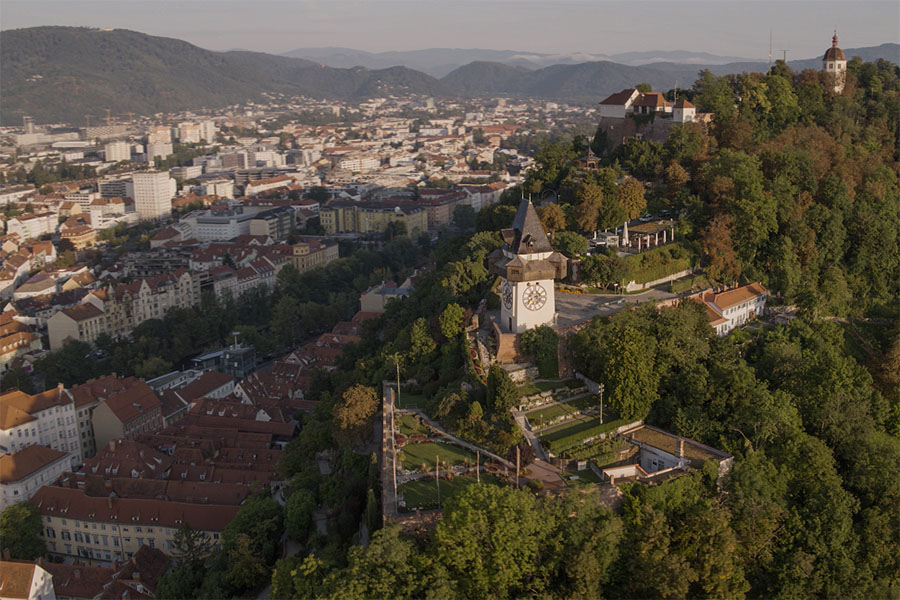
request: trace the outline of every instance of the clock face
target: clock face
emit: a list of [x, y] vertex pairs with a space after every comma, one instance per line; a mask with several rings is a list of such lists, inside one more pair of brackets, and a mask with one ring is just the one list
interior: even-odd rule
[[530, 310], [535, 311], [540, 309], [545, 305], [547, 298], [547, 292], [541, 284], [536, 284], [527, 286], [523, 296], [523, 302], [525, 307]]
[[508, 282], [504, 282], [502, 288], [502, 299], [505, 306], [508, 309], [512, 308], [513, 300], [513, 293], [512, 286]]

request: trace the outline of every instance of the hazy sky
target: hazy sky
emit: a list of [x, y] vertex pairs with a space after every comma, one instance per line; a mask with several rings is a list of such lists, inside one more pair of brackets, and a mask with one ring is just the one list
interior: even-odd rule
[[122, 28], [182, 39], [208, 49], [219, 50], [238, 48], [278, 53], [301, 47], [339, 46], [371, 51], [404, 50], [441, 47], [505, 49], [553, 53], [581, 52], [610, 54], [627, 51], [680, 49], [760, 59], [766, 59], [771, 28], [776, 56], [787, 48], [789, 60], [819, 56], [829, 46], [833, 28], [837, 26], [841, 47], [850, 48], [900, 41], [900, 1], [776, 1], [726, 0], [686, 1], [458, 0], [258, 0], [156, 0], [0, 0], [0, 27], [7, 29], [44, 25], [69, 25]]

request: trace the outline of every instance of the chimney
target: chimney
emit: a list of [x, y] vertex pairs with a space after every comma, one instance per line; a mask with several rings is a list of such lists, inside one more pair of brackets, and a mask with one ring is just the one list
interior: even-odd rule
[[81, 578], [81, 571], [80, 569], [77, 569], [73, 570], [73, 576], [75, 580], [80, 580]]
[[683, 438], [679, 438], [676, 456], [679, 457], [683, 457], [684, 455], [684, 440]]
[[112, 564], [112, 569], [114, 570], [118, 570], [119, 566], [119, 564], [118, 560], [113, 560], [111, 564]]
[[108, 444], [109, 450], [111, 451], [115, 451], [116, 449], [116, 441], [114, 440], [110, 440]]
[[108, 508], [111, 509], [112, 509], [113, 501], [113, 493], [110, 493], [107, 499], [108, 501]]
[[132, 573], [132, 579], [139, 582], [141, 581], [141, 576], [140, 572], [136, 571]]

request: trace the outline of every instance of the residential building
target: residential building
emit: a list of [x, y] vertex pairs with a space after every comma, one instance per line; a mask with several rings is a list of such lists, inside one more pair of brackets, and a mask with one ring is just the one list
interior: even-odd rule
[[736, 327], [743, 325], [753, 318], [764, 313], [768, 292], [758, 281], [750, 284], [727, 290], [719, 291], [710, 290], [693, 297], [693, 299], [703, 302], [711, 325], [720, 336], [724, 336]]
[[370, 288], [360, 296], [361, 311], [365, 312], [380, 313], [384, 313], [388, 302], [392, 300], [400, 300], [404, 299], [412, 292], [412, 288], [399, 286], [393, 281], [383, 281], [383, 282]]
[[153, 143], [169, 143], [172, 141], [171, 134], [171, 128], [167, 126], [154, 126], [148, 131], [147, 138], [148, 144]]
[[[43, 348], [40, 336], [32, 332], [30, 328], [19, 323], [23, 329], [0, 337], [0, 373], [6, 372], [17, 358], [35, 351], [39, 351]], [[7, 327], [0, 327], [1, 330]]]
[[178, 125], [177, 129], [179, 142], [183, 144], [194, 143], [199, 143], [201, 138], [199, 125], [192, 122], [185, 122]]
[[294, 209], [288, 206], [282, 206], [257, 213], [250, 222], [249, 227], [249, 234], [268, 236], [275, 240], [285, 239], [295, 226], [295, 213]]
[[148, 163], [153, 163], [154, 159], [157, 157], [164, 159], [173, 154], [173, 145], [168, 142], [149, 142], [147, 145], [147, 150], [146, 157]]
[[47, 320], [48, 334], [51, 350], [59, 350], [68, 340], [75, 340], [93, 343], [100, 334], [107, 332], [107, 318], [103, 310], [90, 303], [84, 303], [58, 311]]
[[93, 246], [96, 241], [96, 230], [89, 225], [83, 224], [68, 228], [60, 231], [60, 240], [65, 240], [72, 244], [74, 250], [79, 250]]
[[136, 172], [133, 177], [135, 208], [141, 220], [153, 220], [170, 217], [172, 205], [171, 201], [176, 191], [176, 183], [166, 172]]
[[200, 140], [210, 144], [216, 141], [217, 128], [214, 121], [210, 120], [205, 120], [198, 123], [199, 133]]
[[184, 217], [180, 222], [191, 226], [192, 237], [201, 241], [224, 241], [233, 239], [241, 235], [250, 234], [250, 224], [257, 214], [258, 210], [246, 210], [240, 206], [236, 206], [228, 210], [215, 210], [196, 211]]
[[33, 563], [4, 561], [0, 561], [0, 599], [5, 600], [9, 599], [40, 600], [56, 600], [51, 575], [42, 567]]
[[172, 551], [175, 533], [184, 524], [203, 532], [217, 545], [221, 545], [221, 534], [225, 527], [237, 514], [238, 506], [191, 503], [167, 500], [106, 497], [90, 497], [80, 490], [54, 486], [44, 486], [28, 501], [39, 509], [44, 525], [42, 535], [51, 556], [59, 556], [66, 560], [82, 560], [94, 565], [127, 560], [136, 555], [142, 546], [156, 548], [167, 554]]
[[294, 183], [294, 179], [286, 175], [282, 175], [274, 177], [250, 181], [245, 184], [244, 191], [244, 196], [252, 196], [267, 191], [275, 189], [286, 188]]
[[104, 148], [105, 158], [107, 162], [117, 162], [130, 160], [130, 144], [126, 141], [114, 141], [106, 144]]
[[371, 203], [355, 202], [350, 203], [340, 202], [335, 202], [321, 208], [319, 212], [321, 227], [329, 234], [348, 232], [353, 232], [366, 234], [371, 233], [384, 232], [390, 223], [396, 223], [404, 225], [408, 234], [415, 235], [426, 231], [428, 226], [428, 215], [425, 209], [407, 205], [403, 206]]
[[314, 268], [324, 266], [339, 258], [339, 246], [336, 244], [328, 244], [314, 240], [307, 242], [302, 242], [294, 245], [291, 260], [294, 267], [301, 273]]
[[212, 195], [227, 199], [234, 199], [234, 182], [226, 178], [215, 178], [217, 179], [203, 180], [199, 186], [199, 190], [195, 189], [199, 194], [204, 196], [208, 195]]
[[[134, 189], [132, 177], [129, 175], [103, 179], [98, 182], [99, 197], [106, 198], [126, 198], [134, 198]], [[84, 199], [71, 199], [80, 205], [83, 209], [87, 209], [96, 196], [92, 196]]]
[[64, 473], [73, 469], [70, 454], [41, 445], [34, 444], [11, 453], [0, 455], [0, 511], [13, 504], [28, 500], [41, 486], [53, 483]]
[[114, 392], [108, 397], [101, 399], [93, 411], [92, 423], [97, 446], [102, 446], [113, 440], [123, 439], [132, 440], [141, 433], [153, 433], [162, 429], [161, 403], [155, 393], [144, 381], [132, 377], [122, 380], [124, 387]]
[[42, 236], [56, 232], [58, 223], [58, 218], [56, 214], [51, 212], [42, 212], [44, 213], [30, 214], [11, 218], [7, 220], [7, 234], [17, 234], [21, 240], [27, 240], [40, 238]]
[[203, 173], [203, 166], [179, 166], [177, 167], [173, 167], [168, 171], [172, 177], [183, 180], [197, 178]]
[[17, 390], [0, 395], [0, 452], [9, 453], [18, 451], [32, 445], [41, 445], [68, 454], [72, 468], [82, 463], [81, 449], [78, 440], [74, 403], [61, 384], [58, 387], [33, 395]]

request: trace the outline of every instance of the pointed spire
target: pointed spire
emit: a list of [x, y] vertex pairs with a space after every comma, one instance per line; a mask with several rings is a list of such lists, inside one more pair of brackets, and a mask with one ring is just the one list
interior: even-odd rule
[[523, 199], [518, 208], [512, 227], [515, 236], [510, 246], [510, 250], [517, 254], [529, 254], [553, 251], [535, 208], [530, 199]]
[[838, 44], [838, 37], [836, 31], [836, 26], [834, 30], [833, 41], [833, 46], [831, 47], [837, 48]]

